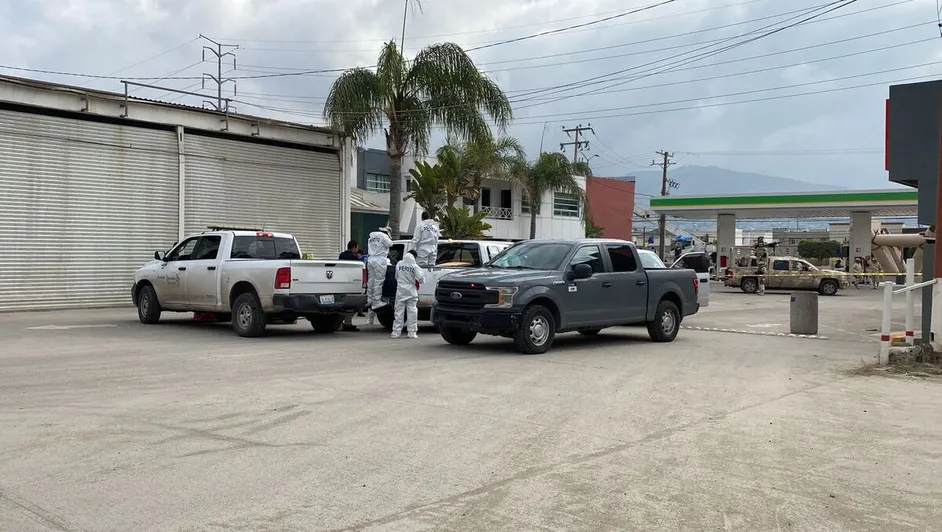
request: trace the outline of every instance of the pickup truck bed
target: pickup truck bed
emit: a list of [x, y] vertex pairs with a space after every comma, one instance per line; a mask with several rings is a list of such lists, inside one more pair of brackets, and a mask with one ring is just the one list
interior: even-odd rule
[[642, 267], [637, 251], [631, 243], [617, 240], [586, 239], [571, 241], [534, 240], [518, 243], [486, 267], [453, 274], [441, 281], [436, 292], [435, 322], [444, 340], [450, 344], [467, 345], [479, 333], [513, 338], [517, 351], [529, 354], [544, 353], [550, 348], [557, 333], [576, 331], [585, 335], [598, 334], [602, 329], [613, 326], [645, 324], [652, 340], [662, 342], [674, 341], [684, 317], [694, 314], [700, 309], [697, 297], [699, 282], [694, 270], [680, 269], [647, 270]]
[[261, 336], [269, 322], [292, 323], [302, 317], [308, 319], [317, 332], [333, 332], [339, 328], [345, 314], [354, 312], [365, 304], [365, 265], [360, 261], [320, 260], [301, 260], [297, 243], [291, 235], [275, 233], [240, 231], [208, 231], [185, 239], [166, 253], [156, 252], [154, 260], [137, 271], [131, 293], [141, 322], [149, 324], [158, 322], [163, 311], [209, 313], [218, 321], [231, 321], [234, 331], [241, 336]]

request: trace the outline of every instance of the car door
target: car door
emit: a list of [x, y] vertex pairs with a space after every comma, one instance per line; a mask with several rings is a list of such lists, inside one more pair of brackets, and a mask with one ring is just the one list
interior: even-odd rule
[[218, 254], [223, 238], [219, 235], [208, 235], [201, 237], [192, 255], [186, 270], [186, 291], [189, 307], [195, 310], [203, 310], [208, 311], [215, 310], [217, 304], [220, 300], [219, 295], [218, 270]]
[[771, 275], [766, 278], [765, 286], [769, 289], [780, 289], [786, 287], [788, 284], [791, 273], [790, 268], [789, 261], [782, 259], [771, 260], [771, 267], [767, 272]]
[[793, 260], [790, 263], [793, 277], [790, 278], [791, 282], [789, 283], [788, 288], [800, 290], [810, 290], [815, 288], [817, 279], [809, 263], [803, 261]]
[[158, 268], [155, 278], [156, 282], [154, 286], [158, 296], [158, 300], [162, 307], [173, 310], [186, 310], [188, 303], [186, 293], [186, 277], [190, 259], [201, 237], [193, 237], [183, 241], [167, 254], [163, 262]]
[[[568, 325], [573, 326], [594, 325], [604, 320], [608, 310], [600, 303], [606, 300], [605, 292], [611, 288], [610, 281], [604, 279], [600, 276], [606, 272], [599, 245], [593, 244], [580, 246], [573, 255], [567, 266], [567, 271], [572, 271], [577, 264], [587, 264], [592, 268], [593, 274], [591, 278], [568, 281], [566, 288], [564, 306], [568, 315]], [[602, 286], [609, 282], [609, 286]]]
[[629, 244], [611, 243], [605, 245], [611, 265], [612, 273], [604, 274], [603, 289], [608, 282], [609, 286], [603, 295], [604, 299], [604, 307], [612, 309], [613, 319], [616, 323], [636, 323], [644, 320], [647, 309], [647, 296], [648, 292], [647, 277], [643, 266], [639, 264], [635, 257], [635, 252]]

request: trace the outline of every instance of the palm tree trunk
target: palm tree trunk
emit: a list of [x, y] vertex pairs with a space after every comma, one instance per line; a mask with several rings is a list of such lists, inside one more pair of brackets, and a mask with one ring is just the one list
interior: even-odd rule
[[402, 155], [390, 155], [391, 175], [389, 195], [390, 195], [388, 224], [392, 233], [391, 238], [394, 240], [400, 238], [400, 228], [402, 197]]
[[530, 216], [530, 239], [536, 239], [536, 222], [537, 214], [535, 209], [531, 203]]

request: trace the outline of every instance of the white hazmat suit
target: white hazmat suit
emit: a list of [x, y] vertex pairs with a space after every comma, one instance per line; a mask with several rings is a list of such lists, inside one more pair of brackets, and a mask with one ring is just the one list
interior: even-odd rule
[[367, 263], [368, 275], [367, 299], [370, 306], [373, 310], [380, 308], [386, 304], [382, 300], [383, 285], [386, 277], [386, 272], [388, 261], [388, 253], [393, 243], [389, 236], [383, 230], [370, 233], [368, 241], [368, 261]]
[[417, 338], [418, 318], [417, 312], [418, 286], [425, 281], [425, 272], [417, 263], [415, 258], [411, 253], [407, 253], [403, 259], [396, 265], [397, 291], [394, 312], [394, 319], [391, 338], [399, 338], [405, 321], [409, 338]]
[[417, 254], [416, 261], [421, 267], [430, 267], [435, 266], [437, 258], [437, 252], [439, 240], [441, 233], [438, 223], [430, 219], [422, 221], [416, 228], [412, 241], [412, 246], [415, 250]]

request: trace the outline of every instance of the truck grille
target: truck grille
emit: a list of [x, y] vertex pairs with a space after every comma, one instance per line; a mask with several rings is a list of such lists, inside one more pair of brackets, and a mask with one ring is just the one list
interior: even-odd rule
[[492, 290], [487, 290], [482, 284], [450, 281], [440, 281], [436, 290], [436, 300], [439, 306], [445, 307], [476, 308], [482, 308], [487, 304], [493, 304], [498, 303], [498, 295], [496, 291]]

